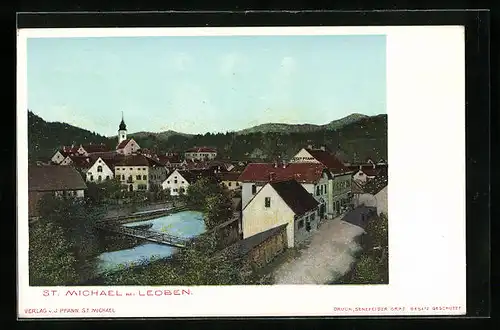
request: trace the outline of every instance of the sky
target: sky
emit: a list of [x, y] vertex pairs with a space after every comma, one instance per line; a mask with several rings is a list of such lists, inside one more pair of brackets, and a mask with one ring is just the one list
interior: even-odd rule
[[190, 36], [70, 38], [29, 38], [27, 46], [28, 108], [45, 120], [65, 122], [107, 136], [116, 135], [123, 111], [129, 133], [141, 131], [159, 132], [169, 130], [193, 134], [235, 131], [265, 123], [324, 124], [353, 113], [372, 115], [386, 113], [386, 38], [382, 35], [345, 35], [317, 36]]

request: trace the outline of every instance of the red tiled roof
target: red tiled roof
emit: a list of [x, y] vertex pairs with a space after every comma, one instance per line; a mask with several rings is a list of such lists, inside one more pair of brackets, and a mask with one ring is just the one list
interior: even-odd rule
[[195, 148], [191, 148], [187, 150], [185, 151], [187, 152], [216, 152], [218, 151], [214, 148], [206, 147], [193, 147]]
[[125, 146], [133, 139], [128, 138], [130, 139], [123, 140], [121, 143], [120, 142], [116, 148], [118, 151], [118, 149], [122, 149], [126, 147]]
[[306, 149], [306, 151], [310, 153], [315, 159], [324, 165], [329, 169], [334, 172], [343, 172], [348, 171], [348, 170], [340, 160], [333, 154], [329, 152], [324, 150], [310, 149]]
[[120, 154], [115, 151], [106, 151], [104, 152], [96, 152], [89, 155], [89, 157], [93, 160], [97, 160], [99, 157], [103, 159], [104, 160], [109, 159], [120, 158], [124, 156]]
[[274, 163], [249, 163], [240, 176], [238, 181], [245, 182], [269, 182], [272, 175], [273, 180], [279, 181], [293, 179], [301, 183], [315, 183], [321, 178], [323, 171], [327, 169], [323, 164], [315, 163], [290, 163], [285, 166], [279, 165], [276, 168]]

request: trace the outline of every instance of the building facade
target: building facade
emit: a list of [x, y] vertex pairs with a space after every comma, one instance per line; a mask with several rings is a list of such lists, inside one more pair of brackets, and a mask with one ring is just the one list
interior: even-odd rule
[[242, 227], [243, 231], [243, 239], [250, 237], [282, 225], [286, 225], [287, 247], [293, 247], [311, 235], [313, 231], [317, 229], [319, 218], [318, 209], [319, 203], [299, 183], [294, 180], [272, 182], [265, 184], [243, 209]]
[[115, 168], [115, 177], [119, 179], [122, 185], [126, 186], [127, 191], [149, 191], [149, 163], [145, 157], [141, 155], [132, 155], [127, 157], [126, 157], [116, 163]]
[[114, 174], [113, 170], [103, 159], [99, 157], [90, 168], [86, 171], [86, 182], [94, 182], [98, 183], [109, 180], [114, 178]]
[[211, 160], [215, 159], [217, 156], [217, 151], [215, 148], [205, 147], [194, 147], [196, 148], [192, 148], [185, 151], [184, 156], [186, 160], [198, 161]]

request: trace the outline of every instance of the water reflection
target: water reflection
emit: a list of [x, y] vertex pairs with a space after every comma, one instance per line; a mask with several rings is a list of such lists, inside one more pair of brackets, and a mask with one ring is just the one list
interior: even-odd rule
[[[108, 242], [108, 246], [104, 248], [104, 252], [97, 257], [97, 271], [100, 273], [107, 271], [112, 271], [122, 266], [128, 266], [146, 263], [153, 257], [167, 258], [176, 252], [177, 248], [165, 245], [158, 244], [135, 239], [116, 236], [105, 238]], [[191, 238], [202, 234], [205, 230], [205, 226], [202, 213], [194, 211], [185, 211], [154, 219], [125, 224], [124, 226], [131, 227], [139, 227], [153, 231], [167, 233], [184, 238]], [[117, 249], [117, 243], [124, 242], [123, 247]]]

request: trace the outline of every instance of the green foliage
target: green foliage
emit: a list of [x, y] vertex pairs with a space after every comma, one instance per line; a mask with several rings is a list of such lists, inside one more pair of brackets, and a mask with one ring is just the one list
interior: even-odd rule
[[233, 213], [232, 206], [232, 202], [230, 198], [224, 193], [217, 193], [209, 195], [205, 198], [205, 208], [204, 206], [205, 214], [205, 223], [208, 228], [213, 228], [219, 224], [229, 220]]
[[[343, 152], [353, 160], [364, 160], [367, 156], [387, 159], [387, 115], [382, 115], [370, 117], [360, 117], [355, 115], [351, 118], [345, 118], [323, 126], [318, 129], [303, 129], [308, 125], [293, 125], [285, 130], [274, 131], [265, 129], [264, 132], [253, 129], [246, 134], [231, 132], [211, 134], [185, 135], [176, 132], [162, 133], [141, 133], [133, 137], [142, 148], [152, 148], [157, 150], [161, 153], [168, 151], [182, 151], [195, 146], [207, 145], [217, 148], [219, 152], [218, 157], [222, 159], [237, 159], [242, 160], [254, 157], [269, 159], [273, 157], [289, 158], [307, 144], [324, 145], [334, 150], [341, 146]], [[92, 133], [86, 130], [60, 123], [48, 123], [30, 112], [28, 119], [29, 127], [29, 153], [30, 159], [50, 158], [56, 149], [63, 145], [74, 143], [104, 143], [113, 148], [116, 144], [116, 139], [103, 137]]]
[[213, 285], [220, 285], [243, 284], [244, 280], [239, 273], [239, 266], [236, 261], [214, 256], [214, 252], [216, 244], [216, 237], [212, 235], [205, 235], [202, 240], [199, 240], [193, 245], [179, 251], [168, 260], [162, 260], [154, 261], [146, 266], [133, 268], [124, 266], [120, 272], [105, 275], [103, 279], [105, 285]]
[[185, 199], [187, 204], [194, 208], [202, 210], [205, 216], [205, 224], [209, 229], [214, 227], [219, 224], [229, 220], [232, 214], [232, 203], [229, 192], [220, 185], [206, 178], [202, 178], [188, 187]]
[[87, 260], [96, 254], [98, 250], [98, 234], [94, 224], [102, 215], [101, 209], [80, 199], [71, 197], [69, 198], [61, 198], [50, 195], [46, 195], [40, 200], [39, 205], [40, 216], [39, 221], [42, 224], [55, 226], [61, 229], [64, 237], [71, 245], [71, 251], [78, 263], [77, 271], [83, 280], [94, 270], [88, 268], [88, 264]]
[[86, 196], [89, 203], [95, 205], [101, 205], [112, 201], [116, 201], [124, 197], [123, 187], [118, 179], [112, 179], [110, 180], [105, 180], [100, 183], [90, 182], [87, 183], [87, 187]]
[[384, 284], [388, 283], [388, 220], [387, 215], [382, 214], [378, 217], [370, 220], [365, 230], [366, 232], [363, 242], [363, 252], [350, 272], [335, 283], [342, 284]]
[[76, 284], [79, 278], [77, 271], [77, 262], [71, 250], [71, 245], [66, 238], [62, 229], [51, 223], [45, 223], [37, 222], [30, 228], [29, 239], [29, 281], [31, 286], [59, 286]]

